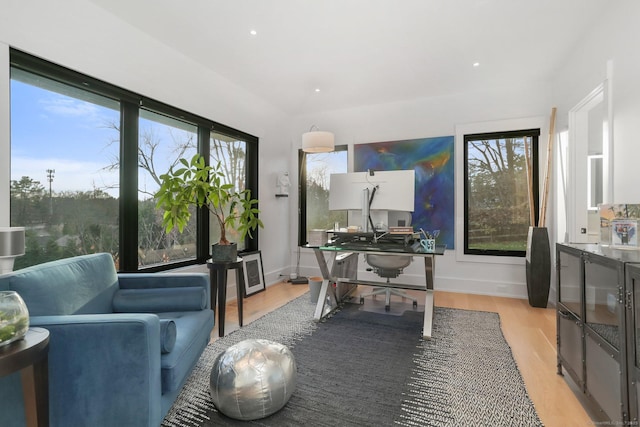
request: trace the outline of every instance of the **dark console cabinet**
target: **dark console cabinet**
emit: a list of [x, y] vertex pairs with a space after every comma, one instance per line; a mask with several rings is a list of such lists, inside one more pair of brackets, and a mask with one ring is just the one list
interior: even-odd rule
[[640, 392], [636, 387], [640, 374], [640, 365], [636, 362], [635, 325], [635, 280], [640, 292], [640, 252], [588, 244], [556, 244], [557, 284], [557, 317], [558, 373], [563, 375], [563, 368], [579, 387], [597, 418], [620, 425], [625, 423], [638, 424], [638, 396]]
[[583, 305], [583, 280], [581, 251], [568, 247], [562, 247], [557, 250], [558, 282], [557, 320], [558, 340], [558, 369], [561, 374], [561, 364], [580, 388], [584, 391], [584, 373], [583, 324], [584, 320]]
[[627, 333], [626, 337], [627, 347], [627, 368], [629, 405], [630, 421], [637, 426], [640, 418], [640, 337], [638, 336], [640, 332], [640, 265], [632, 265], [627, 268], [626, 275], [626, 292], [625, 296]]

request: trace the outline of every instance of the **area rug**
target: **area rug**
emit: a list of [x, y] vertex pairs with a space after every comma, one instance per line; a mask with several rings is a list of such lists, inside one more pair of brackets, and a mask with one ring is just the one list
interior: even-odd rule
[[[409, 309], [399, 316], [363, 311], [360, 305], [346, 304], [328, 320], [316, 324], [312, 319], [314, 308], [306, 294], [278, 309], [209, 345], [205, 350], [193, 373], [163, 423], [164, 427], [202, 427], [223, 425], [280, 426], [390, 426], [541, 426], [509, 347], [502, 334], [498, 314], [436, 307], [431, 341], [421, 339], [423, 313]], [[265, 338], [287, 345], [294, 355], [298, 368], [297, 387], [288, 403], [281, 411], [264, 419], [244, 422], [231, 419], [216, 411], [209, 395], [209, 372], [217, 355], [231, 345], [249, 338]]]

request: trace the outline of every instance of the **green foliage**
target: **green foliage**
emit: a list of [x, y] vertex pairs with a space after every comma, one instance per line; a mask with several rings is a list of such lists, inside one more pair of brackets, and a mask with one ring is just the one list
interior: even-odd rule
[[329, 211], [329, 190], [325, 188], [321, 185], [314, 181], [310, 181], [307, 186], [307, 230], [318, 229], [333, 229], [335, 222], [347, 225], [347, 211]]
[[107, 252], [112, 254], [116, 260], [119, 252], [118, 219], [118, 200], [100, 190], [86, 191], [72, 191], [57, 194], [51, 199], [45, 194], [41, 185], [27, 176], [18, 181], [12, 181], [10, 198], [11, 202], [11, 225], [26, 225], [26, 250], [25, 255], [15, 259], [14, 270], [46, 262], [90, 253]]
[[178, 169], [171, 168], [169, 172], [160, 176], [160, 188], [154, 195], [157, 201], [156, 207], [164, 211], [162, 223], [167, 233], [176, 228], [182, 233], [191, 216], [189, 206], [206, 207], [217, 220], [220, 230], [220, 244], [230, 244], [225, 235], [227, 227], [234, 228], [239, 232], [242, 239], [247, 235], [252, 236], [251, 232], [258, 227], [263, 227], [263, 222], [257, 217], [260, 212], [257, 208], [258, 200], [251, 198], [250, 190], [235, 191], [233, 184], [225, 183], [225, 175], [222, 171], [220, 161], [214, 166], [206, 165], [204, 157], [196, 153], [189, 162], [183, 158], [179, 160]]
[[11, 201], [10, 207], [12, 222], [24, 226], [42, 223], [41, 218], [48, 214], [48, 206], [45, 202], [45, 190], [39, 181], [34, 180], [27, 176], [23, 176], [20, 180], [12, 180], [10, 189]]

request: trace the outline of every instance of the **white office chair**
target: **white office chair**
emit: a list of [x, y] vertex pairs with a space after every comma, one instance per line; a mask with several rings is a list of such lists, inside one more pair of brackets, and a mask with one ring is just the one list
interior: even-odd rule
[[[371, 266], [374, 273], [381, 277], [386, 278], [387, 283], [390, 283], [390, 278], [395, 278], [403, 273], [403, 269], [411, 264], [413, 257], [404, 255], [389, 255], [365, 254], [365, 261]], [[394, 295], [411, 300], [414, 308], [417, 308], [417, 299], [410, 296], [403, 291], [388, 287], [382, 287], [360, 296], [360, 304], [364, 304], [364, 297], [385, 294], [385, 311], [390, 311], [390, 296]], [[389, 212], [389, 224], [407, 225], [411, 225], [411, 214], [408, 212]]]

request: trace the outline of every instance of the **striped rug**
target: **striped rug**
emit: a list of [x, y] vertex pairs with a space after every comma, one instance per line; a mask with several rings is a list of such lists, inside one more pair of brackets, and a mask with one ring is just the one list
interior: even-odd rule
[[[310, 303], [308, 294], [297, 299], [209, 345], [174, 405], [163, 422], [164, 427], [198, 427], [226, 425], [279, 426], [479, 426], [542, 426], [529, 397], [509, 347], [501, 333], [499, 314], [435, 307], [432, 340], [421, 339], [422, 313], [409, 309], [400, 315], [366, 312], [358, 304], [346, 304], [328, 320], [320, 323], [313, 322], [314, 304]], [[247, 422], [233, 420], [217, 412], [209, 395], [209, 373], [217, 355], [231, 345], [250, 338], [264, 338], [287, 345], [294, 355], [298, 368], [297, 387], [288, 403], [281, 411], [264, 419]]]

